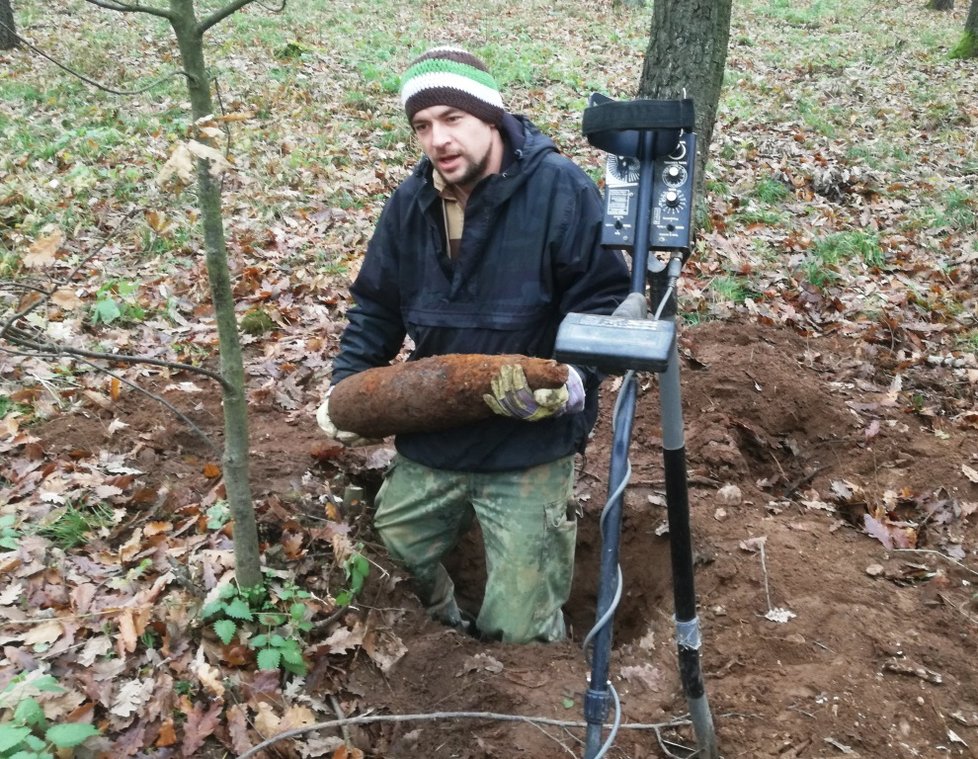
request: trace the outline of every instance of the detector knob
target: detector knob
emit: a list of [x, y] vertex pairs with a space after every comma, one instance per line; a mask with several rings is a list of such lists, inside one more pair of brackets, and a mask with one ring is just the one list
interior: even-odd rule
[[664, 200], [666, 205], [670, 208], [675, 208], [679, 206], [680, 198], [679, 194], [673, 190], [668, 190], [664, 195]]

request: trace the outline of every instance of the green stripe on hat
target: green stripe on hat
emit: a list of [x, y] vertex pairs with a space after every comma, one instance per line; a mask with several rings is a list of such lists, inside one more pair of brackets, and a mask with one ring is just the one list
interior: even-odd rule
[[437, 105], [446, 105], [461, 109], [489, 123], [499, 124], [503, 118], [504, 108], [497, 82], [480, 59], [460, 48], [448, 46], [439, 46], [431, 49], [413, 60], [401, 78], [400, 96], [409, 120], [419, 111]]
[[485, 86], [498, 91], [498, 86], [493, 76], [486, 71], [481, 70], [473, 66], [445, 59], [426, 59], [411, 66], [404, 74], [401, 81], [402, 86], [414, 77], [428, 73], [450, 73], [469, 78]]

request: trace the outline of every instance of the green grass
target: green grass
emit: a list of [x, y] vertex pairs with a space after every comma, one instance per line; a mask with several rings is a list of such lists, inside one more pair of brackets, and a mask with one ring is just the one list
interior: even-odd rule
[[759, 224], [773, 226], [782, 223], [785, 219], [785, 215], [776, 211], [755, 207], [750, 207], [737, 211], [734, 215], [734, 219], [741, 224], [748, 225]]
[[955, 188], [949, 190], [941, 197], [933, 197], [930, 203], [921, 209], [908, 220], [908, 227], [918, 229], [933, 229], [947, 231], [961, 231], [978, 229], [978, 196], [965, 190]]
[[708, 296], [713, 303], [726, 303], [741, 304], [749, 297], [755, 294], [748, 281], [743, 277], [731, 275], [721, 275], [711, 281], [707, 290]]
[[819, 239], [815, 243], [812, 254], [815, 259], [829, 265], [858, 260], [871, 267], [878, 267], [883, 265], [885, 258], [880, 246], [878, 234], [855, 230], [833, 234]]
[[978, 328], [974, 328], [956, 336], [956, 344], [960, 349], [971, 352], [978, 352]]
[[[906, 234], [908, 247], [926, 251], [937, 271], [953, 250], [972, 249], [978, 206], [970, 178], [975, 175], [974, 128], [964, 120], [974, 79], [969, 67], [946, 62], [946, 52], [959, 38], [958, 22], [920, 8], [858, 0], [745, 0], [735, 6], [716, 138], [710, 154], [707, 202], [697, 203], [698, 218], [725, 222], [703, 227], [704, 237], [720, 234], [753, 269], [784, 267], [781, 240], [815, 240], [810, 249], [791, 247], [800, 278], [858, 289], [859, 279], [887, 265], [879, 240], [866, 233], [862, 216], [872, 214], [881, 231]], [[532, 118], [597, 181], [603, 177], [603, 156], [580, 136], [581, 109], [593, 89], [621, 98], [635, 95], [648, 39], [649, 10], [625, 11], [593, 0], [530, 0], [519, 6], [496, 0], [477, 5], [451, 0], [436, 8], [409, 3], [313, 3], [300, 1], [275, 14], [254, 3], [208, 33], [207, 54], [226, 111], [256, 113], [253, 119], [232, 124], [231, 150], [241, 170], [226, 180], [226, 230], [262, 241], [273, 227], [291, 238], [281, 260], [311, 274], [339, 272], [365, 244], [389, 189], [419, 157], [397, 98], [398, 75], [413, 56], [435, 43], [462, 44], [483, 56], [502, 85], [506, 104]], [[0, 80], [0, 276], [14, 274], [21, 254], [45, 225], [58, 223], [78, 257], [99, 245], [112, 219], [133, 208], [164, 211], [178, 224], [164, 235], [153, 232], [139, 218], [120, 236], [104, 270], [93, 267], [85, 284], [93, 294], [104, 281], [134, 278], [119, 267], [145, 266], [145, 277], [185, 277], [199, 262], [200, 234], [192, 214], [194, 188], [179, 196], [163, 194], [153, 181], [166, 157], [189, 132], [185, 84], [181, 76], [135, 98], [109, 95], [76, 81], [42, 59], [16, 55]], [[138, 14], [115, 14], [76, 0], [64, 0], [72, 15], [58, 14], [51, 3], [28, 3], [17, 10], [38, 45], [101, 82], [122, 88], [156, 80], [179, 68], [167, 24]], [[827, 166], [868, 170], [877, 197], [806, 198], [813, 174]], [[736, 302], [750, 283], [727, 271], [709, 296]], [[345, 209], [344, 221], [314, 229], [303, 220], [321, 207]], [[235, 272], [264, 261], [262, 245], [250, 245], [234, 264]], [[377, 171], [383, 181], [366, 188], [355, 179]], [[697, 285], [704, 293], [714, 268]]]
[[97, 503], [89, 506], [68, 505], [57, 514], [55, 520], [37, 530], [39, 534], [50, 539], [53, 543], [64, 550], [68, 550], [85, 544], [90, 539], [92, 533], [110, 525], [115, 521], [112, 509], [104, 504]]

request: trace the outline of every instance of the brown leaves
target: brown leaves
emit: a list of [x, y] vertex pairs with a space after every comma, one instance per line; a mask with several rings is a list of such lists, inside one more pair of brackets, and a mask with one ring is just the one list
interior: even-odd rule
[[54, 230], [38, 238], [30, 247], [22, 258], [22, 262], [25, 267], [33, 269], [47, 267], [54, 263], [56, 259], [56, 255], [64, 240], [64, 236], [59, 228]]
[[220, 718], [224, 705], [222, 701], [216, 701], [206, 708], [202, 702], [195, 703], [183, 726], [184, 737], [181, 747], [181, 753], [183, 757], [193, 757], [199, 748], [204, 744], [205, 740], [215, 732], [220, 723]]
[[852, 523], [862, 527], [866, 533], [877, 540], [887, 549], [911, 549], [926, 545], [938, 547], [951, 554], [960, 550], [954, 527], [960, 520], [968, 517], [975, 509], [973, 505], [951, 497], [946, 489], [942, 488], [929, 492], [919, 493], [906, 489], [899, 491], [886, 490], [879, 499], [873, 499], [859, 486], [844, 479], [831, 482], [832, 495], [840, 510]]

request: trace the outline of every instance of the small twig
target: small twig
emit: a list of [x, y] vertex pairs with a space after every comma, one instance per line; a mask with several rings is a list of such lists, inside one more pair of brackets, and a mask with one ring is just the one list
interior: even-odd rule
[[957, 560], [937, 550], [929, 549], [893, 548], [892, 552], [906, 552], [928, 554], [936, 555], [957, 566], [973, 575], [978, 576], [978, 572]]
[[817, 467], [809, 473], [803, 476], [792, 483], [786, 488], [783, 494], [783, 498], [788, 498], [797, 490], [811, 481], [817, 474], [830, 467], [827, 465], [824, 465]]
[[346, 716], [335, 694], [330, 694], [329, 698], [337, 718], [341, 721], [340, 728], [345, 744], [349, 747], [353, 745], [349, 725], [345, 722]]
[[[674, 743], [670, 741], [665, 740], [659, 727], [655, 727], [654, 731], [656, 735], [657, 741], [662, 751], [668, 759], [689, 759], [696, 755], [696, 751]], [[667, 746], [668, 745], [678, 745], [686, 751], [691, 752], [685, 757], [681, 757], [671, 752]]]
[[769, 587], [768, 572], [767, 574], [765, 555], [764, 543], [760, 541], [759, 546], [760, 559], [764, 583], [768, 612], [773, 611], [773, 609]]
[[[34, 53], [54, 64], [58, 68], [86, 83], [100, 90], [114, 95], [129, 96], [142, 94], [158, 86], [178, 74], [187, 76], [182, 70], [174, 71], [142, 88], [135, 90], [116, 90], [89, 78], [52, 57], [30, 42], [8, 26], [0, 22], [0, 26], [4, 27], [9, 32]], [[95, 4], [99, 4], [90, 0], [86, 1]], [[120, 8], [111, 8], [115, 10], [123, 10]]]
[[551, 734], [540, 725], [535, 723], [531, 723], [533, 726], [547, 737], [556, 743], [567, 752], [570, 756], [575, 757], [578, 755], [560, 739]]
[[220, 374], [204, 368], [182, 363], [153, 358], [146, 356], [98, 352], [41, 342], [15, 327], [11, 327], [6, 337], [12, 344], [31, 349], [34, 353], [24, 353], [19, 355], [28, 355], [57, 358], [65, 355], [100, 360], [114, 361], [133, 364], [146, 364], [195, 373], [208, 377], [219, 383], [224, 389], [230, 389], [230, 385]]
[[954, 609], [966, 619], [970, 624], [978, 626], [978, 619], [977, 619], [966, 612], [964, 608], [968, 602], [958, 605], [956, 605], [949, 596], [943, 593], [937, 593], [938, 597], [942, 599], [949, 607]]
[[164, 406], [188, 426], [194, 433], [198, 435], [212, 451], [216, 455], [220, 457], [222, 453], [221, 449], [191, 420], [168, 401], [124, 377], [94, 363], [86, 359], [79, 359], [80, 362], [87, 364], [100, 371], [116, 379]]

